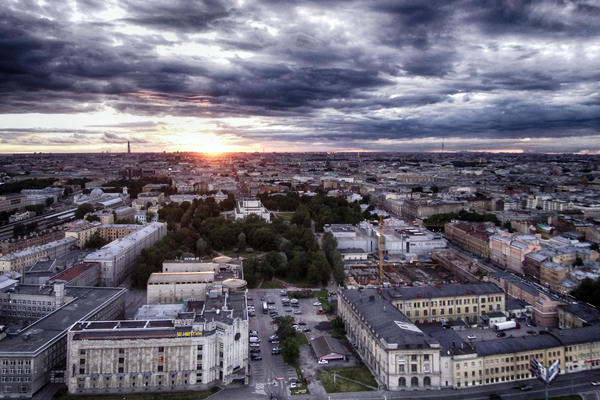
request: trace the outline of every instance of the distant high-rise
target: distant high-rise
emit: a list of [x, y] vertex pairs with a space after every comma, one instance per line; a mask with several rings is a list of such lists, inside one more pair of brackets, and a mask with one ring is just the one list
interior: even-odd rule
[[127, 144], [127, 153], [130, 154], [131, 154], [130, 141], [128, 141]]

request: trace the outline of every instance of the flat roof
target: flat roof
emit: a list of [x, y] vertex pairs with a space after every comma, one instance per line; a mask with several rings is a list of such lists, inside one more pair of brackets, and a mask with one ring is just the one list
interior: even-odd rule
[[495, 283], [480, 283], [478, 284], [452, 284], [412, 287], [387, 288], [383, 289], [391, 300], [407, 300], [424, 298], [457, 297], [471, 295], [476, 296], [492, 294], [498, 294], [505, 293]]
[[71, 287], [66, 287], [66, 296], [74, 297], [74, 300], [55, 311], [37, 321], [15, 335], [8, 335], [0, 341], [0, 354], [7, 355], [14, 353], [27, 353], [34, 355], [64, 334], [76, 322], [86, 318], [101, 308], [108, 302], [120, 296], [125, 296], [126, 289], [122, 288]]
[[171, 283], [187, 283], [210, 282], [214, 281], [215, 274], [214, 271], [200, 271], [198, 272], [177, 272], [155, 273], [151, 274], [148, 280], [148, 285], [152, 284]]

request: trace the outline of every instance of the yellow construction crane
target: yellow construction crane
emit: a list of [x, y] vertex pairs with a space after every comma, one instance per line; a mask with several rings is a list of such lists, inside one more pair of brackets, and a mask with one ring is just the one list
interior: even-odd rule
[[383, 218], [384, 217], [380, 216], [379, 221], [379, 285], [383, 284], [384, 273], [383, 269], [384, 257], [384, 247], [383, 224]]

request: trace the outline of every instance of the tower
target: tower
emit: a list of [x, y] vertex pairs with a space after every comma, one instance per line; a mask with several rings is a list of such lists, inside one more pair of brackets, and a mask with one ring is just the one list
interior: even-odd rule
[[128, 141], [127, 144], [127, 153], [130, 154], [131, 154], [130, 141]]

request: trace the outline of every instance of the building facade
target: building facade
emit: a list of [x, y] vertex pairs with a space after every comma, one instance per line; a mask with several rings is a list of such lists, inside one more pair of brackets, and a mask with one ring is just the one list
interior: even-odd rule
[[68, 333], [67, 382], [69, 392], [73, 394], [114, 393], [122, 392], [203, 390], [216, 385], [226, 385], [236, 381], [247, 382], [248, 372], [248, 322], [244, 292], [231, 291], [214, 298], [207, 297], [205, 302], [171, 320], [104, 321], [100, 322], [87, 321], [75, 324]]
[[[126, 289], [108, 288], [65, 288], [63, 284], [54, 284], [52, 293], [36, 293], [37, 287], [31, 288], [21, 285], [20, 295], [26, 303], [16, 304], [21, 308], [18, 312], [31, 312], [28, 307], [34, 307], [27, 302], [36, 302], [36, 306], [41, 310], [47, 306], [48, 311], [40, 311], [46, 315], [24, 329], [13, 331], [0, 332], [0, 398], [30, 398], [37, 391], [51, 381], [61, 382], [65, 370], [67, 349], [67, 330], [76, 322], [82, 319], [89, 320], [99, 320], [121, 318], [124, 313]], [[46, 292], [49, 287], [41, 289]]]

